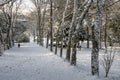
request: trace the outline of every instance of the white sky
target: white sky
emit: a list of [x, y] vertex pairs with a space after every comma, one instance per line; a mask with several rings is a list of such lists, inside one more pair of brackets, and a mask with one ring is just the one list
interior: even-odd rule
[[26, 14], [30, 12], [30, 10], [31, 12], [33, 8], [34, 10], [34, 6], [30, 0], [23, 0], [23, 3], [21, 7], [22, 9], [22, 13], [25, 13]]

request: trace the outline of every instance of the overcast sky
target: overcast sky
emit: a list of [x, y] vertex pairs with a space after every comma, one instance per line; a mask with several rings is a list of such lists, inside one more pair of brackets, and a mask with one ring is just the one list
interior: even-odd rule
[[30, 12], [34, 7], [34, 6], [30, 0], [23, 0], [22, 9], [24, 10], [21, 12], [25, 13], [25, 14]]

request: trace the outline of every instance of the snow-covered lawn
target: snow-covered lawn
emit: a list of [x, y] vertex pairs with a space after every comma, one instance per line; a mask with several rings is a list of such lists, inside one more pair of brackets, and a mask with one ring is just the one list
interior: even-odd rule
[[104, 78], [103, 66], [102, 68], [101, 63], [100, 61], [100, 76], [99, 78], [91, 75], [90, 63], [91, 51], [90, 49], [82, 49], [80, 52], [78, 49], [77, 60], [77, 65], [75, 66], [71, 66], [68, 62], [64, 60], [65, 56], [65, 51], [64, 49], [64, 54], [63, 58], [58, 57], [59, 55], [60, 54], [55, 55], [47, 49], [45, 47], [41, 47], [34, 43], [23, 43], [22, 45], [21, 43], [21, 48], [18, 48], [17, 45], [11, 49], [7, 51], [5, 51], [4, 55], [0, 57], [0, 80], [120, 80], [120, 54], [117, 54], [116, 56], [116, 60], [115, 58], [114, 63], [110, 71], [109, 78]]

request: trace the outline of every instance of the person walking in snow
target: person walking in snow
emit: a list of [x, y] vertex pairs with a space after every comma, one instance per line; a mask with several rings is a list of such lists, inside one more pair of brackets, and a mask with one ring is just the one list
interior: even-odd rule
[[20, 43], [18, 43], [18, 48], [20, 48]]

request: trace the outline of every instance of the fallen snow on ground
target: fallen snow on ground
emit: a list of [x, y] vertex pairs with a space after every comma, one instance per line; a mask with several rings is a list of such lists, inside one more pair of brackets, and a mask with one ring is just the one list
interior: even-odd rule
[[104, 78], [104, 74], [103, 69], [100, 65], [100, 76], [99, 78], [91, 75], [90, 66], [90, 56], [91, 50], [89, 49], [82, 49], [80, 52], [78, 49], [77, 60], [77, 66], [71, 66], [68, 62], [64, 60], [65, 56], [65, 49], [64, 51], [63, 58], [57, 57], [60, 55], [55, 55], [47, 49], [43, 47], [38, 46], [36, 43], [23, 43], [19, 49], [17, 46], [17, 45], [11, 49], [7, 51], [6, 50], [4, 54], [1, 58], [0, 56], [0, 80], [120, 80], [120, 55], [117, 56], [112, 67], [109, 76], [111, 77], [107, 78]]

